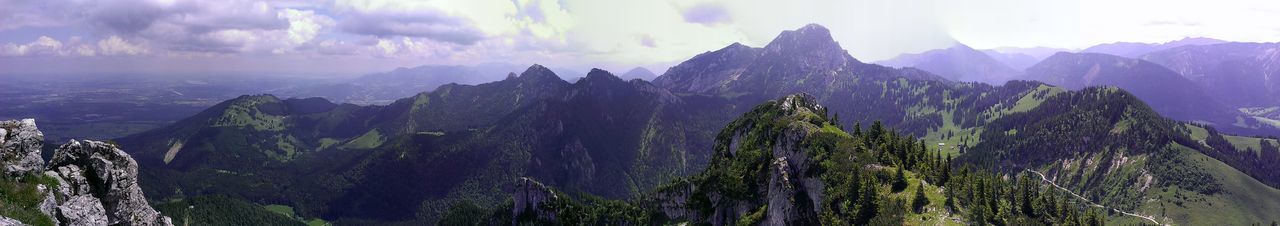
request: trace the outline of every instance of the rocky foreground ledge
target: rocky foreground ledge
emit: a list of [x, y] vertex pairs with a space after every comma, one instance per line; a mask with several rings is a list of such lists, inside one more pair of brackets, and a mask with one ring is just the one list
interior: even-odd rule
[[[52, 158], [46, 165], [40, 155], [43, 144], [43, 135], [37, 128], [33, 119], [0, 121], [0, 162], [3, 166], [4, 180], [16, 181], [24, 177], [30, 178], [45, 177], [57, 181], [53, 187], [43, 184], [35, 185], [45, 198], [38, 206], [39, 211], [50, 218], [55, 225], [173, 225], [170, 218], [163, 216], [149, 205], [138, 184], [138, 164], [126, 153], [114, 145], [103, 142], [86, 140], [80, 141], [72, 140], [56, 149]], [[0, 225], [27, 225], [7, 216], [0, 216]]]

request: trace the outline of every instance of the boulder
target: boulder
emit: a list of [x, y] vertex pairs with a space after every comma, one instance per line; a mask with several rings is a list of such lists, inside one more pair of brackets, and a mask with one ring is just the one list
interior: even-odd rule
[[28, 173], [41, 171], [44, 162], [40, 155], [44, 142], [43, 133], [37, 129], [34, 119], [24, 119], [22, 120], [12, 120], [0, 121], [0, 164], [3, 164], [3, 168], [5, 174], [12, 177], [17, 177]]
[[40, 212], [50, 217], [54, 225], [61, 225], [60, 221], [56, 217], [58, 209], [57, 197], [53, 191], [50, 190], [54, 188], [47, 187], [41, 183], [38, 188], [41, 193], [45, 194], [45, 197], [38, 207]]
[[92, 197], [100, 201], [108, 222], [112, 225], [172, 225], [171, 220], [150, 207], [138, 184], [137, 172], [138, 164], [126, 153], [111, 144], [97, 141], [79, 141], [73, 140], [56, 150], [47, 168], [54, 170], [67, 185], [59, 188], [59, 192], [77, 197]]
[[95, 226], [108, 225], [109, 219], [99, 199], [86, 195], [82, 195], [70, 198], [61, 205], [57, 207], [59, 212], [56, 218], [69, 226]]

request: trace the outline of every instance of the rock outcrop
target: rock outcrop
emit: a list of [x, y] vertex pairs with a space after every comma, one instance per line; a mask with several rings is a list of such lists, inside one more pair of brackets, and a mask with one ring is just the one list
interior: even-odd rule
[[43, 133], [38, 130], [33, 119], [25, 119], [21, 120], [14, 120], [0, 121], [0, 164], [3, 164], [4, 173], [9, 176], [19, 176], [24, 174], [38, 171], [42, 169], [43, 160], [40, 155], [41, 148], [44, 142]]
[[26, 225], [21, 222], [17, 220], [2, 216], [0, 216], [0, 225], [10, 226], [11, 225]]
[[522, 220], [533, 220], [547, 222], [555, 222], [556, 216], [554, 211], [547, 211], [546, 204], [558, 201], [559, 197], [554, 191], [541, 183], [527, 177], [520, 177], [516, 183], [513, 199], [515, 204], [512, 210], [512, 215], [517, 218], [512, 220], [512, 225], [517, 225]]
[[[150, 207], [138, 184], [138, 164], [129, 155], [112, 144], [96, 141], [80, 141], [72, 140], [58, 148], [46, 167], [39, 155], [43, 144], [43, 137], [31, 118], [18, 121], [5, 121], [0, 123], [4, 149], [0, 153], [4, 158], [6, 176], [12, 177], [40, 173], [59, 182], [56, 187], [47, 187], [42, 184], [36, 186], [47, 197], [36, 207], [59, 225], [173, 225], [171, 220]], [[9, 224], [0, 219], [0, 225], [21, 225], [21, 223]]]
[[[664, 185], [648, 195], [636, 200], [641, 209], [649, 208], [662, 219], [698, 224], [721, 225], [745, 224], [758, 225], [818, 225], [818, 212], [822, 207], [825, 196], [825, 186], [818, 172], [823, 170], [812, 155], [816, 152], [809, 143], [816, 133], [824, 133], [824, 126], [832, 126], [826, 117], [827, 109], [817, 104], [816, 98], [806, 94], [794, 94], [760, 106], [731, 123], [719, 134], [711, 165], [703, 174]], [[513, 195], [512, 224], [529, 223], [557, 223], [555, 213], [569, 206], [576, 201], [566, 197], [557, 197], [553, 190], [528, 178], [520, 178]], [[621, 220], [604, 217], [604, 221]], [[742, 169], [765, 169], [759, 171]]]
[[[764, 223], [772, 225], [787, 225], [817, 223], [817, 210], [820, 209], [824, 193], [824, 186], [820, 179], [808, 172], [813, 172], [817, 167], [801, 143], [809, 136], [821, 129], [807, 121], [795, 120], [789, 122], [781, 134], [775, 137], [773, 147], [771, 151], [774, 158], [771, 164], [766, 198], [768, 205]], [[805, 94], [793, 94], [785, 97], [779, 101], [779, 107], [793, 117], [804, 115], [826, 115], [826, 109], [818, 104], [815, 97]]]
[[[69, 197], [97, 199], [104, 210], [108, 221], [113, 225], [172, 225], [169, 219], [161, 215], [149, 206], [138, 184], [137, 172], [138, 164], [127, 154], [113, 145], [96, 141], [72, 141], [58, 148], [49, 164], [49, 169], [58, 169], [64, 183], [60, 183], [59, 191], [70, 191], [63, 194]], [[66, 215], [67, 211], [60, 211], [60, 220], [73, 218]]]

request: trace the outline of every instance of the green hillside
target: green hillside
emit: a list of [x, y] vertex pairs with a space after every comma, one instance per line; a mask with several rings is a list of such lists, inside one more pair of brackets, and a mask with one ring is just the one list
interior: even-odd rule
[[[664, 209], [665, 220], [649, 214], [649, 220], [720, 221], [744, 218], [768, 209], [762, 192], [776, 153], [763, 147], [776, 147], [779, 134], [788, 134], [817, 152], [786, 156], [816, 170], [800, 173], [812, 183], [835, 184], [850, 191], [831, 194], [807, 194], [810, 204], [848, 202], [848, 206], [821, 206], [787, 209], [796, 223], [832, 222], [836, 219], [870, 222], [879, 211], [859, 213], [855, 193], [891, 194], [896, 169], [925, 182], [923, 196], [936, 198], [950, 187], [933, 172], [944, 168], [976, 174], [957, 191], [967, 192], [948, 218], [975, 219], [986, 222], [1078, 222], [1089, 211], [1101, 211], [1107, 221], [1119, 223], [1150, 222], [1181, 224], [1199, 222], [1193, 217], [1177, 217], [1178, 210], [1198, 217], [1193, 208], [1167, 206], [1198, 194], [1205, 205], [1243, 207], [1253, 205], [1235, 197], [1248, 182], [1221, 177], [1245, 175], [1264, 185], [1280, 186], [1280, 151], [1273, 139], [1239, 137], [1220, 133], [1214, 127], [1168, 120], [1129, 92], [1105, 86], [1072, 91], [1035, 82], [1012, 81], [1000, 86], [945, 81], [925, 72], [862, 63], [841, 49], [819, 25], [785, 33], [762, 49], [737, 44], [690, 59], [651, 83], [640, 80], [624, 81], [603, 70], [592, 70], [586, 77], [569, 84], [537, 64], [517, 76], [481, 85], [448, 85], [382, 106], [336, 104], [320, 99], [279, 99], [265, 94], [232, 99], [173, 125], [116, 140], [143, 165], [140, 175], [146, 194], [156, 200], [179, 200], [208, 195], [293, 207], [294, 218], [327, 220], [337, 224], [430, 224], [484, 215], [508, 205], [512, 188], [526, 183], [520, 177], [554, 188], [586, 206], [610, 206], [612, 212], [579, 212], [583, 220], [653, 209], [643, 198], [700, 194], [717, 197], [715, 202], [691, 196], [677, 206], [696, 207], [682, 211]], [[1021, 181], [1061, 185], [1036, 195], [1054, 194], [1060, 202], [1094, 203], [1104, 207], [1068, 215], [1063, 208], [1021, 210], [1002, 217], [1001, 202], [976, 203], [982, 207], [966, 204], [985, 192], [999, 200], [1007, 197]], [[795, 93], [813, 94], [804, 102], [823, 106], [803, 115], [750, 108]], [[938, 222], [937, 212], [892, 214], [892, 219]], [[1242, 210], [1239, 221], [1268, 222], [1269, 214]], [[1136, 219], [1122, 212], [1161, 217], [1153, 220]], [[822, 171], [836, 167], [855, 168], [829, 174]], [[707, 206], [729, 206], [735, 211], [717, 211]], [[956, 163], [939, 163], [945, 156], [955, 157]], [[1156, 213], [1152, 203], [1167, 203]], [[756, 124], [777, 121], [782, 125]]]
[[1014, 180], [1004, 180], [994, 174], [970, 170], [962, 166], [954, 174], [948, 160], [937, 152], [922, 147], [917, 140], [894, 133], [876, 124], [865, 132], [856, 127], [852, 135], [839, 129], [811, 96], [795, 95], [760, 105], [733, 122], [720, 133], [711, 166], [705, 171], [689, 178], [675, 181], [642, 198], [625, 201], [605, 200], [587, 195], [574, 196], [554, 191], [549, 201], [523, 200], [518, 202], [536, 202], [524, 210], [516, 209], [513, 217], [510, 207], [496, 209], [485, 219], [463, 216], [484, 216], [475, 211], [455, 213], [444, 218], [504, 222], [508, 220], [541, 224], [670, 224], [675, 223], [752, 225], [757, 224], [891, 225], [914, 224], [999, 224], [1010, 225], [1045, 224], [1099, 225], [1104, 219], [1103, 212], [1072, 201], [1056, 190], [1030, 177], [1018, 177]]

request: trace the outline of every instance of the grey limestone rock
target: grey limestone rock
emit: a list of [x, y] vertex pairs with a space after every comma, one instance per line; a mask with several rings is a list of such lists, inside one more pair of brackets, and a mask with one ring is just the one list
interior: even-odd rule
[[21, 120], [14, 120], [0, 121], [0, 161], [3, 165], [4, 173], [10, 176], [20, 176], [24, 174], [41, 170], [44, 163], [40, 153], [44, 143], [43, 133], [37, 129], [34, 119], [25, 119]]
[[[115, 225], [172, 225], [171, 220], [150, 207], [138, 184], [137, 172], [138, 164], [126, 153], [119, 149], [114, 145], [97, 141], [79, 141], [73, 140], [56, 150], [48, 168], [57, 169], [69, 185], [65, 191], [79, 195], [86, 192], [100, 200], [110, 224]], [[84, 180], [84, 178], [95, 178], [96, 180]], [[78, 167], [81, 173], [76, 173]]]
[[71, 197], [61, 205], [57, 207], [59, 213], [57, 219], [61, 221], [66, 225], [71, 226], [95, 226], [108, 225], [109, 221], [101, 202], [97, 198], [86, 195]]

